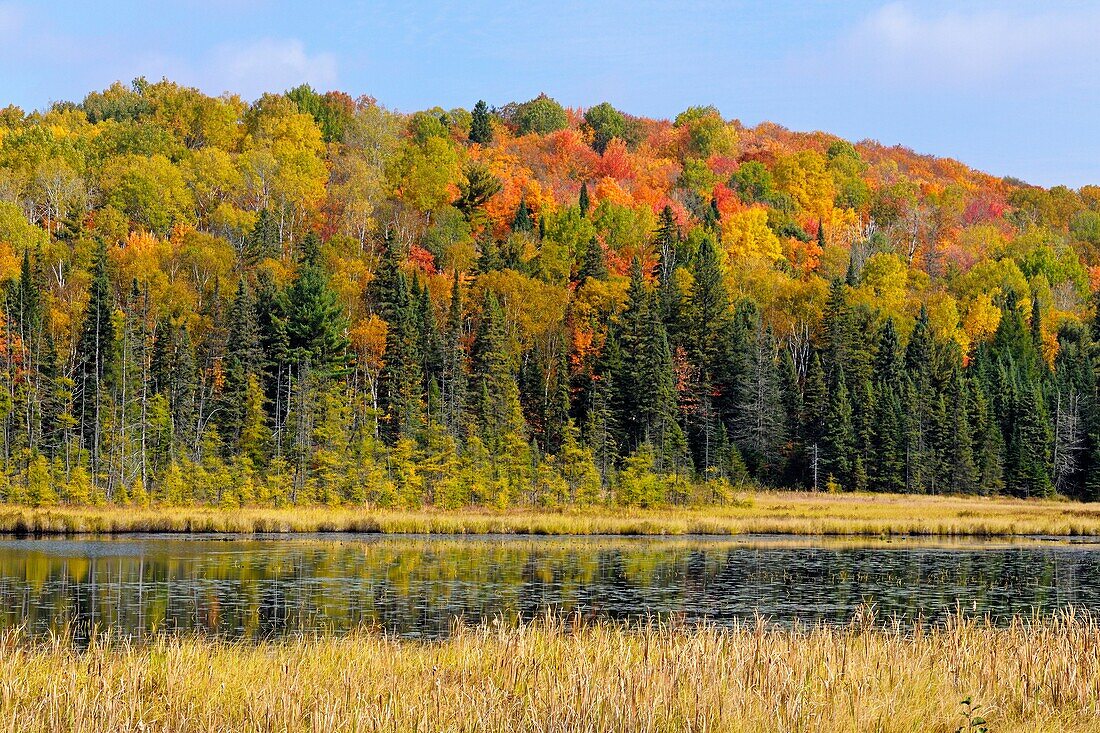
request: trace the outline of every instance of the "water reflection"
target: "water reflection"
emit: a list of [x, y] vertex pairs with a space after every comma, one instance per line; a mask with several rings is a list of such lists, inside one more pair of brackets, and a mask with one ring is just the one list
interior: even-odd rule
[[761, 613], [779, 621], [846, 621], [859, 603], [873, 602], [881, 613], [938, 618], [957, 607], [998, 617], [1038, 609], [1041, 613], [1069, 605], [1100, 609], [1100, 545], [1090, 542], [954, 543], [830, 541], [803, 538], [673, 539], [392, 538], [347, 536], [208, 539], [148, 536], [116, 539], [0, 540], [0, 626], [24, 625], [38, 634], [69, 625], [80, 636], [97, 627], [138, 634], [160, 630], [192, 630], [232, 637], [259, 638], [313, 630], [343, 631], [369, 623], [406, 636], [436, 636], [447, 633], [456, 617], [473, 622], [496, 616], [530, 618], [546, 610], [618, 619], [674, 613], [721, 622]]

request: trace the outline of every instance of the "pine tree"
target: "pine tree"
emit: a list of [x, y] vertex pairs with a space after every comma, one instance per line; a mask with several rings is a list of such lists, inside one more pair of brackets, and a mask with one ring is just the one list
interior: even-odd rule
[[744, 343], [736, 389], [737, 404], [734, 439], [751, 470], [758, 475], [776, 475], [779, 462], [779, 449], [786, 438], [775, 357], [775, 346], [772, 334], [763, 324], [758, 311], [754, 310], [748, 336]]
[[466, 351], [464, 343], [465, 331], [465, 320], [460, 276], [455, 270], [453, 277], [450, 301], [446, 323], [446, 333], [444, 338], [442, 374], [440, 380], [440, 401], [443, 413], [443, 422], [453, 439], [459, 440], [462, 432], [462, 418], [465, 408], [467, 380], [466, 369]]
[[[727, 353], [730, 319], [730, 298], [712, 237], [704, 237], [696, 256], [692, 272], [694, 279], [690, 305], [690, 321], [688, 333], [692, 359], [701, 372], [704, 383], [710, 383], [722, 370], [722, 363]], [[732, 385], [720, 385], [728, 389]]]
[[582, 183], [578, 203], [580, 214], [582, 218], [586, 218], [588, 214], [590, 206], [590, 200], [586, 181]]
[[829, 406], [821, 442], [822, 465], [829, 477], [837, 481], [845, 488], [851, 490], [854, 485], [855, 434], [852, 422], [852, 409], [843, 368], [838, 368], [834, 376], [832, 388], [830, 391]]
[[521, 201], [513, 219], [512, 226], [512, 231], [517, 232], [533, 232], [535, 224], [530, 210], [525, 199], [521, 199]]
[[271, 258], [278, 259], [282, 253], [282, 245], [278, 222], [266, 208], [260, 210], [256, 222], [245, 239], [241, 259], [243, 264], [252, 265], [264, 259]]
[[909, 491], [925, 492], [933, 479], [935, 459], [931, 434], [936, 395], [933, 385], [932, 376], [934, 367], [935, 347], [926, 309], [923, 305], [907, 345], [904, 362], [906, 373], [912, 385], [908, 408], [910, 412], [907, 446]]
[[830, 396], [827, 388], [825, 372], [819, 354], [814, 352], [810, 359], [803, 392], [802, 439], [806, 448], [809, 473], [807, 483], [816, 490], [822, 488], [827, 477], [822, 453], [825, 443], [826, 426], [829, 419], [830, 403]]
[[410, 439], [416, 436], [423, 421], [423, 379], [421, 371], [422, 360], [419, 349], [420, 339], [416, 326], [417, 322], [415, 306], [411, 299], [404, 273], [398, 269], [395, 282], [386, 297], [393, 299], [380, 304], [380, 310], [387, 315], [388, 331], [384, 358], [385, 364], [380, 376], [380, 406], [382, 410], [384, 426], [383, 434], [393, 444], [402, 439]]
[[978, 378], [972, 378], [968, 387], [970, 423], [972, 428], [973, 447], [972, 451], [978, 475], [978, 490], [982, 493], [996, 493], [1004, 488], [1003, 470], [1004, 444], [1003, 436], [990, 403]]
[[275, 458], [281, 458], [284, 432], [291, 401], [290, 395], [291, 389], [292, 369], [287, 328], [287, 303], [285, 291], [277, 287], [269, 276], [261, 274], [257, 288], [256, 309], [264, 356], [263, 365], [263, 383], [267, 408], [270, 412]]
[[304, 239], [303, 248], [307, 256], [300, 264], [298, 276], [287, 291], [286, 332], [290, 351], [296, 361], [308, 360], [311, 370], [319, 376], [327, 377], [344, 374], [348, 361], [347, 319], [336, 294], [329, 286], [327, 275], [315, 254], [316, 235], [311, 234]]
[[479, 325], [473, 346], [471, 376], [471, 427], [494, 456], [499, 454], [509, 434], [523, 434], [523, 424], [515, 373], [509, 353], [503, 313], [495, 295], [490, 291], [486, 291]]
[[974, 461], [973, 448], [973, 437], [970, 423], [968, 386], [959, 367], [953, 370], [948, 394], [944, 401], [946, 409], [946, 431], [943, 462], [944, 462], [945, 490], [960, 493], [975, 493], [979, 487], [979, 473]]
[[219, 425], [227, 447], [234, 447], [240, 439], [246, 410], [245, 394], [251, 379], [262, 374], [264, 353], [256, 306], [250, 289], [244, 278], [240, 278], [235, 296], [229, 311], [224, 364], [224, 384], [219, 403]]
[[1016, 405], [1012, 439], [1008, 447], [1008, 459], [1006, 467], [1006, 489], [1026, 498], [1050, 496], [1053, 492], [1049, 466], [1053, 437], [1046, 409], [1037, 386], [1021, 386]]
[[850, 332], [850, 309], [847, 299], [846, 287], [843, 281], [833, 279], [831, 283], [825, 306], [823, 317], [823, 342], [824, 346], [823, 363], [827, 375], [832, 375], [837, 368], [846, 368], [849, 348]]
[[116, 337], [113, 319], [113, 298], [109, 279], [106, 248], [101, 240], [94, 256], [89, 296], [79, 340], [76, 349], [76, 367], [74, 377], [74, 409], [83, 443], [89, 454], [93, 476], [98, 475], [103, 437], [103, 425], [118, 378], [118, 357]]
[[553, 378], [552, 392], [547, 405], [547, 414], [545, 418], [546, 446], [546, 451], [553, 454], [559, 454], [565, 441], [571, 420], [570, 368], [567, 341], [563, 338], [563, 342], [559, 350], [557, 363]]
[[590, 277], [599, 280], [607, 280], [609, 273], [605, 251], [599, 241], [593, 236], [589, 241], [585, 249], [582, 261], [577, 274], [577, 282], [582, 284]]
[[491, 144], [493, 137], [493, 132], [491, 122], [491, 117], [488, 106], [484, 100], [479, 100], [475, 105], [472, 112], [472, 118], [469, 136], [470, 141], [484, 146]]
[[616, 420], [615, 401], [615, 379], [622, 369], [622, 355], [614, 328], [609, 328], [604, 344], [595, 363], [588, 392], [589, 403], [587, 407], [584, 433], [585, 441], [591, 450], [602, 481], [606, 485], [610, 480], [614, 464], [618, 456], [621, 430]]

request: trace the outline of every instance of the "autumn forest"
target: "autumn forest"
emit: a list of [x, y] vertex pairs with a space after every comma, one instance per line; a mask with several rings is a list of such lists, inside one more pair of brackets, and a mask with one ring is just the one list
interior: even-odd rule
[[734, 501], [741, 487], [1100, 498], [1100, 330], [1092, 293], [1100, 284], [1100, 186], [1040, 188], [904, 149], [728, 119], [711, 106], [689, 107], [670, 121], [635, 117], [606, 103], [570, 110], [544, 94], [525, 102], [399, 113], [375, 99], [301, 87], [249, 101], [140, 78], [40, 112], [0, 109], [0, 498], [11, 503], [419, 507], [708, 504]]

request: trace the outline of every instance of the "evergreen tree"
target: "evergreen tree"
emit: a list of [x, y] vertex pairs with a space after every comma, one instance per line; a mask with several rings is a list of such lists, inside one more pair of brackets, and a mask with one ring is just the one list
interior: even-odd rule
[[471, 385], [471, 428], [493, 455], [499, 455], [510, 438], [523, 435], [524, 428], [515, 373], [509, 352], [503, 312], [495, 296], [491, 291], [486, 291], [481, 316], [472, 351]]
[[260, 210], [256, 222], [245, 239], [241, 258], [243, 263], [251, 265], [267, 258], [278, 259], [282, 253], [282, 245], [278, 222], [265, 207]]
[[296, 362], [308, 361], [312, 371], [321, 376], [333, 376], [344, 373], [348, 359], [347, 323], [345, 314], [336, 294], [329, 286], [327, 274], [315, 254], [316, 235], [311, 234], [302, 242], [306, 257], [300, 264], [298, 276], [287, 290], [286, 332], [290, 351]]
[[825, 446], [826, 425], [829, 419], [830, 405], [830, 396], [827, 388], [825, 371], [819, 354], [815, 352], [810, 359], [803, 393], [802, 438], [806, 448], [809, 473], [807, 483], [816, 490], [823, 488], [827, 475], [822, 451]]
[[762, 323], [759, 312], [754, 309], [749, 333], [744, 345], [736, 388], [737, 404], [734, 438], [750, 469], [758, 475], [775, 475], [779, 462], [779, 449], [786, 437], [775, 358], [775, 345], [771, 332]]
[[615, 394], [615, 376], [622, 371], [622, 356], [614, 328], [609, 328], [605, 342], [594, 367], [588, 392], [589, 402], [587, 406], [584, 435], [587, 445], [591, 450], [603, 484], [608, 484], [616, 460], [619, 454], [619, 438], [621, 431], [616, 421], [616, 413], [614, 408]]
[[462, 418], [465, 408], [467, 379], [466, 372], [466, 349], [463, 341], [465, 334], [465, 319], [460, 275], [456, 269], [453, 275], [451, 294], [446, 323], [446, 333], [444, 338], [442, 371], [440, 379], [440, 402], [443, 413], [443, 423], [453, 439], [457, 440], [461, 438]]
[[484, 146], [490, 144], [493, 138], [493, 133], [491, 121], [491, 115], [489, 111], [488, 106], [484, 100], [479, 100], [475, 105], [472, 112], [472, 118], [469, 136], [470, 141]]
[[585, 249], [582, 261], [577, 273], [577, 282], [582, 285], [589, 277], [599, 280], [607, 280], [609, 273], [605, 251], [599, 241], [593, 236], [589, 241]]
[[947, 492], [972, 493], [978, 491], [980, 475], [974, 461], [973, 448], [973, 436], [970, 423], [968, 386], [960, 369], [955, 368], [951, 379], [949, 391], [943, 401], [945, 406], [946, 432], [943, 451], [944, 475], [943, 487]]
[[[712, 237], [704, 237], [696, 256], [692, 272], [694, 279], [690, 305], [690, 322], [688, 333], [692, 359], [701, 372], [703, 384], [710, 384], [722, 371], [728, 352], [730, 317], [730, 298]], [[729, 390], [731, 385], [719, 385]]]
[[553, 378], [553, 390], [547, 405], [547, 414], [545, 418], [546, 446], [547, 453], [559, 454], [562, 449], [570, 423], [571, 402], [570, 387], [570, 371], [567, 341], [563, 338], [563, 343], [559, 350], [556, 368]]
[[228, 331], [225, 346], [224, 373], [224, 383], [219, 404], [219, 423], [227, 447], [235, 447], [241, 435], [246, 409], [246, 393], [251, 378], [261, 376], [264, 360], [264, 353], [262, 339], [255, 301], [245, 279], [241, 277], [229, 313]]
[[534, 231], [535, 224], [530, 210], [525, 199], [521, 199], [521, 201], [513, 219], [512, 226], [512, 231], [517, 232], [530, 232]]
[[822, 465], [829, 477], [850, 491], [854, 486], [854, 477], [856, 440], [852, 420], [852, 409], [843, 368], [838, 368], [833, 378], [833, 383], [830, 393], [828, 410], [821, 442]]
[[582, 183], [578, 203], [580, 214], [582, 218], [587, 218], [590, 206], [590, 200], [586, 181]]
[[380, 377], [380, 405], [384, 425], [383, 434], [393, 444], [399, 440], [415, 438], [421, 425], [424, 412], [422, 363], [416, 311], [403, 271], [397, 270], [395, 282], [385, 296], [392, 299], [380, 304], [380, 310], [387, 315], [388, 330], [384, 358], [385, 362]]
[[679, 343], [679, 330], [682, 325], [683, 315], [682, 295], [675, 279], [675, 272], [677, 268], [677, 250], [679, 243], [679, 234], [671, 208], [665, 205], [660, 215], [655, 244], [658, 254], [658, 300], [660, 313], [673, 343]]
[[1004, 488], [1003, 465], [1004, 442], [1002, 433], [980, 380], [976, 378], [970, 378], [968, 387], [970, 423], [972, 429], [973, 447], [972, 451], [978, 476], [977, 481], [978, 490], [982, 493], [997, 493]]
[[77, 420], [84, 447], [88, 450], [93, 477], [98, 474], [103, 435], [103, 425], [118, 378], [118, 353], [113, 318], [113, 297], [109, 280], [106, 247], [101, 240], [95, 253], [88, 299], [79, 340], [76, 347], [74, 382], [74, 414]]
[[1047, 412], [1038, 388], [1034, 386], [1022, 386], [1016, 401], [1015, 416], [1011, 441], [1008, 447], [1008, 458], [1006, 468], [1006, 488], [1015, 494], [1026, 498], [1050, 496], [1053, 492], [1049, 466], [1052, 448], [1053, 437]]

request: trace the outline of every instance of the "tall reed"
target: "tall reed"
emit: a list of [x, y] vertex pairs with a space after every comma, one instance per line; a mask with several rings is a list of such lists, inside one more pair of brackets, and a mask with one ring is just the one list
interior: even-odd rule
[[1019, 617], [1002, 626], [956, 616], [939, 625], [881, 623], [865, 610], [846, 627], [810, 626], [784, 629], [761, 619], [724, 629], [655, 622], [636, 627], [547, 618], [522, 626], [493, 624], [457, 628], [450, 638], [437, 642], [403, 640], [365, 631], [343, 637], [323, 636], [250, 644], [195, 638], [159, 638], [145, 642], [104, 637], [82, 652], [63, 638], [36, 641], [13, 631], [0, 636], [0, 731], [28, 733], [51, 731], [538, 731], [546, 733], [584, 731], [953, 731], [963, 723], [961, 700], [970, 696], [995, 733], [1100, 730], [1100, 626], [1094, 616], [1070, 610], [1047, 618]]

